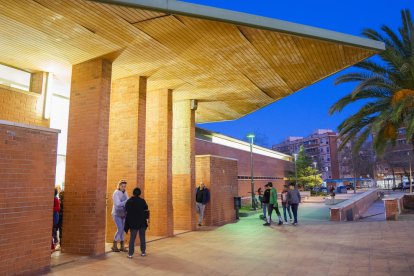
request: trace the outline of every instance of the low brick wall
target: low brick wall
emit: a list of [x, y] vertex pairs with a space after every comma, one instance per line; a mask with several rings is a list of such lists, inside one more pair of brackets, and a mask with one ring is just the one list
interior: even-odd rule
[[414, 208], [414, 194], [399, 194], [388, 198], [383, 199], [384, 203], [385, 215], [386, 220], [398, 220], [398, 216], [406, 210], [413, 210]]
[[0, 250], [0, 275], [32, 275], [44, 272], [49, 268], [51, 255], [52, 223], [55, 173], [56, 165], [58, 131], [39, 127], [35, 127], [3, 121], [0, 121], [0, 239], [1, 243]]
[[208, 226], [217, 226], [236, 221], [236, 213], [234, 209], [234, 197], [238, 195], [238, 182], [237, 175], [238, 171], [237, 166], [237, 160], [218, 156], [208, 155], [203, 155], [201, 156], [196, 156], [196, 184], [198, 185], [202, 182], [209, 188], [211, 196], [209, 204], [206, 205], [204, 221], [204, 224]]
[[330, 221], [351, 221], [359, 219], [362, 213], [366, 211], [378, 197], [377, 189], [371, 189], [365, 192], [336, 205], [330, 208]]
[[407, 210], [414, 210], [414, 193], [410, 194], [405, 194], [403, 198], [403, 208]]

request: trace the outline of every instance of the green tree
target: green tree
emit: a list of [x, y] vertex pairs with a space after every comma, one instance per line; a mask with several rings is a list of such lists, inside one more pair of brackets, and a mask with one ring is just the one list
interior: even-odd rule
[[[322, 179], [319, 173], [312, 165], [312, 161], [310, 157], [306, 154], [305, 149], [302, 144], [299, 150], [296, 161], [296, 169], [298, 186], [305, 188], [306, 187], [312, 187], [318, 185], [322, 183]], [[290, 176], [291, 180], [295, 181], [296, 177], [295, 172], [294, 171]]]
[[406, 139], [413, 143], [414, 133], [414, 90], [414, 25], [409, 10], [401, 10], [402, 24], [397, 33], [384, 24], [381, 28], [381, 33], [371, 29], [364, 30], [363, 35], [368, 38], [384, 42], [386, 50], [378, 54], [381, 62], [371, 60], [363, 61], [354, 66], [361, 70], [345, 74], [337, 78], [335, 82], [337, 84], [352, 82], [358, 83], [351, 93], [338, 101], [329, 109], [330, 114], [342, 111], [348, 105], [358, 102], [364, 102], [363, 106], [354, 114], [342, 122], [338, 127], [341, 142], [340, 149], [351, 139], [357, 140], [353, 150], [357, 151], [372, 134], [373, 146], [377, 153], [382, 154], [387, 145], [395, 145], [399, 127], [407, 127]]

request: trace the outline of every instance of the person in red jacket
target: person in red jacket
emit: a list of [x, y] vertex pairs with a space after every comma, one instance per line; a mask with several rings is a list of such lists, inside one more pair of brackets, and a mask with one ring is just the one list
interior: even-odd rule
[[58, 242], [57, 233], [59, 218], [60, 207], [60, 203], [58, 198], [57, 196], [58, 192], [55, 188], [54, 195], [53, 216], [53, 220], [52, 237], [52, 250]]

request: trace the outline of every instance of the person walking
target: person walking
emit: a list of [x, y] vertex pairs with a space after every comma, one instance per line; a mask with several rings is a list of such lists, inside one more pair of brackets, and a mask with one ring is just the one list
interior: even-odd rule
[[263, 194], [262, 189], [260, 186], [257, 191], [257, 193], [259, 198], [260, 204], [260, 208], [263, 208]]
[[332, 205], [335, 204], [335, 190], [334, 186], [331, 186], [330, 191], [331, 203]]
[[267, 213], [270, 197], [270, 188], [267, 183], [265, 186], [265, 190], [263, 194], [263, 198], [262, 200], [263, 204], [262, 208], [263, 212], [263, 221], [264, 219], [267, 223]]
[[287, 196], [287, 201], [290, 206], [291, 206], [293, 214], [294, 220], [293, 224], [295, 227], [298, 223], [298, 218], [297, 220], [298, 212], [298, 207], [301, 202], [301, 196], [299, 191], [295, 185], [296, 184], [290, 184], [289, 190]]
[[268, 213], [267, 222], [264, 224], [262, 225], [266, 226], [270, 226], [272, 221], [271, 218], [271, 217], [273, 210], [275, 210], [279, 220], [278, 225], [282, 225], [283, 224], [280, 212], [278, 207], [277, 196], [277, 191], [273, 186], [272, 182], [268, 182], [268, 187], [270, 187], [270, 196], [268, 209]]
[[199, 187], [196, 190], [196, 211], [199, 215], [198, 224], [198, 226], [202, 226], [202, 222], [204, 217], [204, 212], [206, 204], [209, 202], [210, 198], [210, 193], [206, 186], [202, 182]]
[[57, 225], [59, 233], [59, 242], [60, 248], [62, 245], [62, 231], [63, 219], [64, 201], [63, 203], [64, 197], [64, 192], [62, 189], [59, 193], [60, 209], [59, 216], [58, 225]]
[[285, 185], [283, 190], [281, 194], [281, 199], [283, 211], [284, 220], [284, 224], [288, 224], [287, 218], [287, 214], [285, 213], [288, 213], [290, 222], [292, 223], [292, 217], [291, 208], [287, 201], [288, 189], [286, 185]]
[[133, 196], [127, 201], [125, 205], [126, 215], [124, 230], [127, 234], [130, 229], [130, 237], [128, 254], [128, 258], [132, 258], [135, 250], [135, 240], [138, 232], [139, 233], [141, 256], [146, 256], [146, 246], [145, 233], [148, 226], [149, 214], [148, 206], [145, 200], [139, 196], [142, 194], [140, 188], [135, 188], [133, 191]]
[[55, 249], [58, 242], [58, 238], [57, 234], [59, 218], [60, 207], [60, 203], [58, 197], [57, 198], [58, 192], [58, 191], [55, 187], [54, 192], [54, 197], [53, 214], [53, 218], [52, 237], [52, 250], [54, 250]]
[[[117, 189], [113, 192], [113, 201], [112, 216], [114, 221], [116, 225], [117, 230], [115, 234], [112, 248], [111, 248], [113, 252], [118, 252], [122, 251], [125, 252], [126, 250], [124, 246], [124, 228], [126, 213], [125, 209], [125, 205], [128, 199], [128, 195], [126, 189], [127, 182], [124, 180], [119, 181]], [[117, 244], [118, 240], [120, 243], [120, 249], [118, 249]]]

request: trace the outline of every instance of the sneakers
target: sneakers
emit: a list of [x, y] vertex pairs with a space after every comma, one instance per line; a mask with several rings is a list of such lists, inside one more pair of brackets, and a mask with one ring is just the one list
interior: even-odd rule
[[134, 257], [131, 255], [126, 256], [130, 259], [132, 259]]
[[287, 221], [282, 224], [286, 224], [285, 225], [289, 224]]
[[297, 223], [293, 223], [293, 226], [297, 226], [298, 224]]
[[264, 226], [270, 226], [271, 224], [267, 222], [264, 224], [262, 225]]
[[279, 226], [283, 224], [282, 220], [281, 222], [280, 220], [278, 223]]
[[146, 256], [146, 253], [141, 253], [141, 256], [144, 257]]

